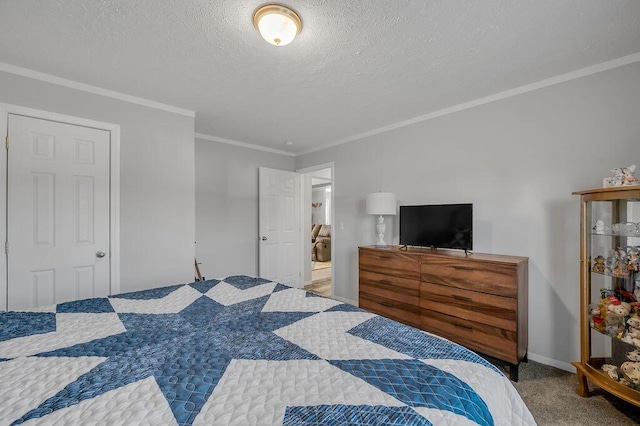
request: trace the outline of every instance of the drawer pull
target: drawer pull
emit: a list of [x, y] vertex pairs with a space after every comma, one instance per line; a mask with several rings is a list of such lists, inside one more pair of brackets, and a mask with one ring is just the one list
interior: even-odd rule
[[469, 302], [473, 302], [473, 299], [470, 297], [468, 297], [457, 295], [454, 294], [453, 297], [454, 299]]
[[473, 271], [474, 269], [473, 267], [465, 266], [455, 265], [450, 266], [455, 269], [462, 270]]
[[467, 326], [459, 324], [458, 325], [457, 323], [453, 325], [457, 328], [460, 328], [471, 331], [474, 329], [470, 326]]
[[387, 307], [394, 307], [394, 304], [389, 302], [380, 301], [379, 304]]

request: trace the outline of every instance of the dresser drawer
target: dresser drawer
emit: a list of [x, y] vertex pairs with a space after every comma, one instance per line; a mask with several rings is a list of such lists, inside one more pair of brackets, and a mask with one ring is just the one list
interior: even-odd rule
[[517, 297], [517, 269], [515, 265], [475, 261], [471, 259], [452, 259], [444, 257], [433, 256], [429, 258], [428, 263], [421, 263], [421, 280], [426, 282], [486, 293], [515, 298]]
[[419, 328], [421, 324], [421, 310], [419, 306], [412, 305], [392, 300], [374, 296], [360, 292], [359, 297], [359, 307], [370, 312], [383, 316], [414, 327]]
[[359, 291], [367, 294], [406, 303], [415, 306], [419, 306], [420, 302], [420, 281], [414, 280], [365, 271], [359, 271]]
[[445, 314], [511, 331], [516, 331], [517, 319], [517, 300], [513, 298], [498, 296], [441, 285], [422, 282], [420, 289], [420, 307]]
[[424, 330], [446, 338], [462, 345], [472, 350], [515, 364], [519, 362], [517, 351], [517, 334], [514, 332], [474, 322], [428, 310], [423, 310], [421, 328]]
[[376, 272], [385, 275], [389, 275], [401, 277], [409, 279], [420, 280], [420, 263], [418, 258], [409, 254], [395, 251], [380, 249], [365, 249], [361, 248], [359, 251], [359, 269], [362, 270]]

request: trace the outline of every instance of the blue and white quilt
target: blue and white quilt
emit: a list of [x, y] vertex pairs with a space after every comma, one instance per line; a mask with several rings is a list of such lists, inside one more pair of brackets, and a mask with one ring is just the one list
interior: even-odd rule
[[257, 277], [234, 276], [226, 278], [59, 304], [38, 310], [0, 313], [0, 424], [209, 425], [443, 425], [535, 425], [534, 419], [508, 379], [486, 360], [452, 342], [340, 302]]

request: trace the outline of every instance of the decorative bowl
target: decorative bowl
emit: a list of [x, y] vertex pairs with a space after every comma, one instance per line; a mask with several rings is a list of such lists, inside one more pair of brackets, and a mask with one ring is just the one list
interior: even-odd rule
[[620, 223], [612, 224], [612, 230], [615, 235], [626, 236], [640, 236], [640, 229], [639, 224], [632, 222], [624, 222]]

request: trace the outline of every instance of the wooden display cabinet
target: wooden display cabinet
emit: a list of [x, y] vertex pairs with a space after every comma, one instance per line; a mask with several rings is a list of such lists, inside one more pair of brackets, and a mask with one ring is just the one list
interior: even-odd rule
[[[630, 186], [579, 191], [572, 193], [581, 197], [580, 270], [580, 312], [581, 360], [572, 364], [576, 367], [578, 380], [577, 393], [585, 397], [590, 395], [588, 382], [636, 406], [640, 406], [640, 382], [624, 372], [620, 366], [636, 357], [629, 354], [635, 350], [640, 351], [640, 341], [632, 339], [633, 331], [629, 329], [628, 320], [631, 315], [623, 312], [620, 316], [610, 310], [609, 305], [621, 305], [624, 301], [632, 306], [633, 299], [640, 299], [640, 225], [640, 186]], [[610, 374], [604, 368], [616, 370]]]

